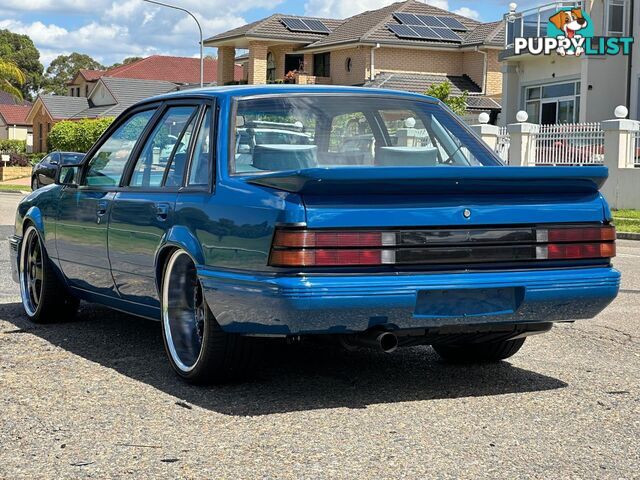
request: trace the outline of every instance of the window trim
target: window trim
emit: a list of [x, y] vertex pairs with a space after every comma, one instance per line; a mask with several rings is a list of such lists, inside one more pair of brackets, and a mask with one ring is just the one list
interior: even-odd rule
[[231, 98], [231, 105], [228, 111], [228, 121], [229, 129], [226, 136], [227, 150], [226, 175], [232, 178], [247, 179], [267, 175], [274, 172], [240, 173], [235, 173], [235, 143], [236, 121], [239, 102], [257, 99], [302, 97], [311, 95], [317, 97], [343, 97], [367, 99], [373, 100], [382, 98], [387, 99], [407, 100], [439, 106], [451, 115], [454, 122], [476, 140], [479, 146], [491, 159], [495, 160], [497, 166], [505, 166], [504, 161], [491, 149], [487, 145], [468, 125], [445, 104], [433, 98], [398, 94], [383, 94], [352, 92], [290, 92], [258, 94], [243, 96], [236, 95]]
[[[219, 108], [217, 98], [210, 96], [194, 95], [165, 100], [158, 100], [136, 105], [127, 110], [111, 124], [92, 148], [88, 151], [83, 160], [78, 183], [75, 187], [83, 191], [136, 192], [140, 193], [185, 192], [202, 192], [211, 193], [215, 190], [216, 160], [216, 144]], [[144, 188], [128, 186], [130, 172], [135, 164], [134, 160], [139, 155], [139, 151], [145, 143], [166, 108], [175, 105], [199, 105], [209, 105], [212, 109], [213, 121], [211, 132], [212, 149], [210, 158], [212, 174], [209, 187], [185, 187], [186, 175], [183, 179], [183, 185], [179, 187], [154, 187]], [[89, 163], [97, 151], [118, 128], [133, 115], [152, 109], [156, 110], [136, 144], [126, 165], [119, 186], [109, 186], [83, 185]], [[191, 156], [188, 157], [187, 166], [191, 161]]]
[[[201, 104], [184, 104], [173, 105], [163, 104], [161, 108], [161, 113], [157, 118], [153, 124], [153, 128], [148, 132], [144, 131], [145, 137], [144, 142], [140, 143], [139, 148], [137, 143], [132, 152], [132, 154], [124, 171], [120, 186], [124, 189], [139, 192], [160, 189], [163, 191], [171, 191], [174, 189], [178, 190], [183, 185], [177, 186], [166, 187], [165, 183], [170, 162], [166, 164], [160, 186], [135, 186], [130, 184], [134, 172], [143, 150], [156, 128], [163, 119], [165, 115], [171, 108], [182, 107], [193, 107], [194, 111], [189, 117], [184, 128], [195, 118], [200, 114]], [[173, 161], [173, 156], [175, 153], [175, 149], [182, 138], [184, 130], [180, 132], [180, 136], [170, 155], [170, 160]], [[189, 149], [192, 141], [192, 137], [187, 148], [187, 155], [189, 155]], [[155, 120], [152, 116], [150, 123]], [[125, 180], [125, 174], [128, 176]]]
[[[211, 193], [215, 190], [216, 162], [216, 145], [217, 107], [215, 103], [212, 105], [203, 105], [201, 109], [194, 134], [189, 147], [188, 159], [185, 170], [185, 174], [183, 178], [183, 185], [180, 191], [191, 192], [206, 191]], [[211, 117], [211, 122], [209, 136], [210, 151], [208, 160], [210, 168], [209, 182], [207, 186], [201, 185], [188, 185], [194, 158], [195, 149], [201, 130], [206, 122], [206, 115], [209, 110]]]
[[[150, 103], [132, 109], [116, 119], [103, 134], [86, 155], [83, 160], [77, 188], [84, 190], [99, 191], [117, 191], [121, 189], [131, 163], [132, 158], [137, 155], [140, 144], [145, 141], [149, 133], [149, 127], [157, 122], [159, 112], [162, 110], [160, 102]], [[155, 110], [143, 132], [136, 142], [126, 163], [118, 186], [109, 186], [87, 185], [85, 183], [90, 163], [97, 152], [112, 135], [112, 134], [133, 116], [151, 110]]]
[[[630, 5], [628, 0], [605, 0], [604, 5], [604, 31], [606, 32], [606, 36], [621, 37], [627, 36], [629, 29], [629, 9]], [[610, 10], [613, 5], [623, 7], [623, 12], [622, 25], [623, 31], [615, 31], [609, 30]]]

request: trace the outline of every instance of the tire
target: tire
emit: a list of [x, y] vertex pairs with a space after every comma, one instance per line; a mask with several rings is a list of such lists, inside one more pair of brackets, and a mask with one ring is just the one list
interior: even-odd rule
[[492, 342], [478, 343], [433, 345], [434, 349], [442, 359], [449, 363], [484, 363], [497, 362], [510, 357], [519, 351], [525, 341], [525, 337], [520, 339]]
[[39, 183], [36, 177], [34, 177], [32, 178], [31, 187], [32, 191], [34, 191], [38, 189], [39, 187]]
[[201, 384], [222, 383], [246, 377], [252, 371], [260, 344], [257, 339], [224, 332], [215, 319], [204, 298], [202, 286], [197, 276], [195, 264], [191, 257], [183, 250], [176, 250], [170, 256], [164, 270], [161, 291], [163, 341], [171, 366], [179, 376], [190, 383]]
[[33, 225], [29, 225], [25, 231], [20, 249], [19, 270], [19, 281], [23, 307], [29, 319], [35, 323], [48, 323], [73, 319], [77, 311], [79, 303], [78, 299], [72, 296], [63, 282], [56, 273], [52, 264], [47, 254], [37, 229]]

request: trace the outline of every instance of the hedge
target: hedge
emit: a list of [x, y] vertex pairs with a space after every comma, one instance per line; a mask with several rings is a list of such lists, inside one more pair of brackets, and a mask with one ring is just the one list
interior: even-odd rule
[[87, 119], [76, 121], [62, 121], [55, 124], [49, 133], [47, 139], [48, 147], [50, 151], [69, 151], [86, 153], [113, 121], [113, 118], [100, 118], [98, 119]]
[[26, 140], [0, 140], [0, 153], [5, 154], [24, 154], [26, 151]]

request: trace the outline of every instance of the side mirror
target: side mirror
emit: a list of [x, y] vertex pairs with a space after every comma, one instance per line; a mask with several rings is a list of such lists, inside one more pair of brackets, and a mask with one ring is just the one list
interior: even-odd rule
[[58, 173], [56, 177], [56, 184], [61, 185], [73, 187], [78, 187], [79, 174], [81, 165], [63, 165], [58, 169]]

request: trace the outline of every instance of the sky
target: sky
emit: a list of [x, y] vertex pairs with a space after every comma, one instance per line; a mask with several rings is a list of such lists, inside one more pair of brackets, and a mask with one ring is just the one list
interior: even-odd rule
[[[46, 66], [56, 56], [73, 52], [85, 53], [107, 66], [131, 56], [165, 55], [198, 56], [198, 33], [194, 20], [180, 12], [145, 3], [141, 0], [3, 0], [0, 4], [0, 28], [29, 35], [41, 52], [41, 62]], [[394, 0], [164, 0], [192, 11], [201, 22], [205, 38], [275, 13], [336, 18], [344, 18], [368, 10], [376, 9], [394, 2]], [[426, 0], [426, 2], [481, 21], [499, 20], [508, 9], [509, 0]], [[537, 4], [534, 0], [521, 0], [519, 9]], [[205, 48], [205, 54], [215, 55], [215, 49]]]

